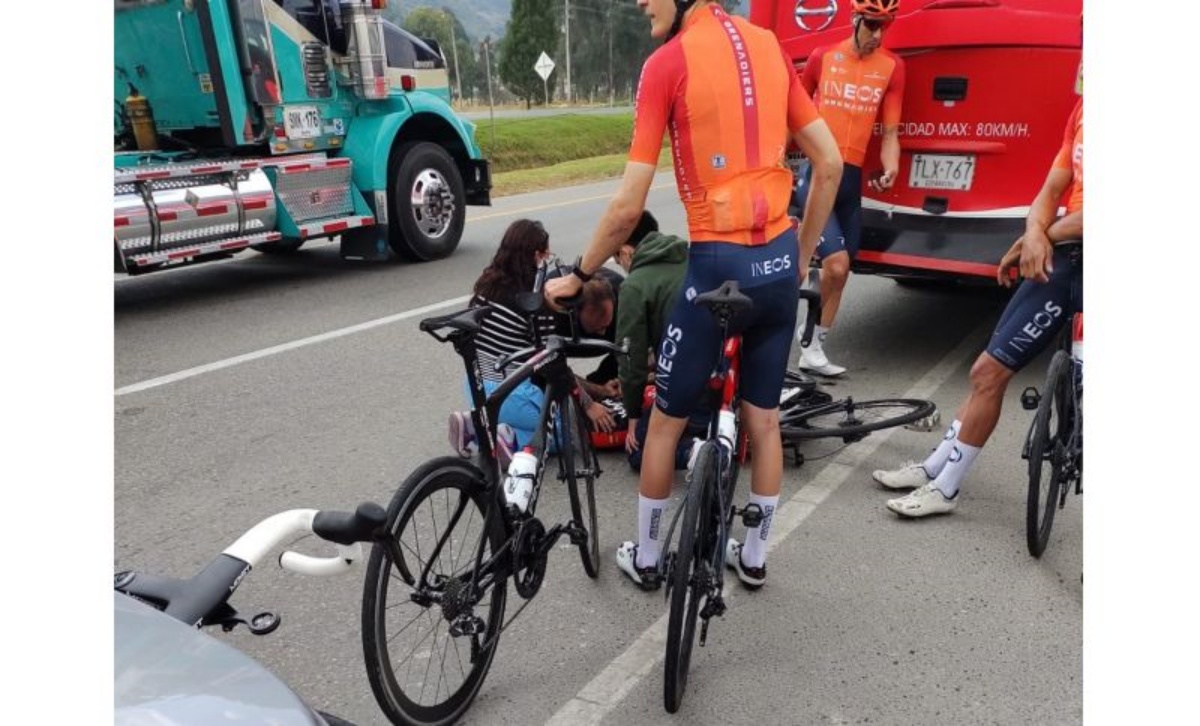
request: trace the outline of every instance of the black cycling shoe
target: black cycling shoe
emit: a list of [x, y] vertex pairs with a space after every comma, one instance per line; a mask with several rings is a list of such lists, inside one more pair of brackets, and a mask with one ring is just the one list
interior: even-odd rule
[[757, 590], [765, 584], [766, 574], [765, 561], [762, 567], [755, 568], [744, 566], [741, 559], [742, 544], [730, 537], [727, 541], [726, 554], [726, 565], [737, 572], [739, 581], [749, 590]]

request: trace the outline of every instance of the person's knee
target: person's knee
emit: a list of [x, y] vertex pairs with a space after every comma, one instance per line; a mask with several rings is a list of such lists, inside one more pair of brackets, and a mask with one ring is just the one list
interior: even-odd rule
[[822, 261], [822, 273], [832, 284], [844, 284], [849, 275], [850, 265], [849, 255], [843, 253], [839, 253], [830, 256]]
[[764, 441], [774, 439], [778, 439], [780, 435], [778, 409], [765, 409], [743, 402], [741, 414], [742, 423], [753, 441]]
[[995, 398], [1003, 395], [1009, 381], [1013, 377], [1013, 372], [987, 353], [983, 353], [976, 360], [971, 369], [970, 376], [972, 395], [982, 396]]

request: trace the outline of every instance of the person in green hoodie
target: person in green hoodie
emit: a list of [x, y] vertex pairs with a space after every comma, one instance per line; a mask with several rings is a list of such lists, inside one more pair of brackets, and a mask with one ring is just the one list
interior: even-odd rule
[[[688, 243], [685, 238], [659, 233], [657, 219], [645, 209], [630, 236], [612, 258], [626, 273], [616, 314], [616, 340], [629, 339], [629, 355], [619, 357], [618, 374], [623, 405], [628, 418], [626, 444], [631, 466], [636, 470], [640, 468], [641, 444], [646, 432], [648, 417], [643, 415], [644, 391], [650, 380], [650, 357], [657, 349], [668, 317], [678, 296], [685, 275], [688, 255]], [[691, 442], [681, 439], [676, 455], [676, 469], [685, 469]]]

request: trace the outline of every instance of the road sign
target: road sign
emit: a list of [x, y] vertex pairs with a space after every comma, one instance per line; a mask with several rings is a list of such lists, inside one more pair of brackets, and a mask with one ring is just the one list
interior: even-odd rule
[[543, 51], [535, 64], [534, 69], [545, 82], [555, 67], [554, 61]]

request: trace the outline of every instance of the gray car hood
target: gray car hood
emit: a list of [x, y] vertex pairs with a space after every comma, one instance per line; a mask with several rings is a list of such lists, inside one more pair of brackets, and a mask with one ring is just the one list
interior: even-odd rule
[[285, 684], [269, 670], [241, 652], [130, 597], [115, 592], [114, 656], [115, 722], [118, 726], [170, 726], [226, 724], [270, 724], [274, 726], [318, 726], [325, 723]]

